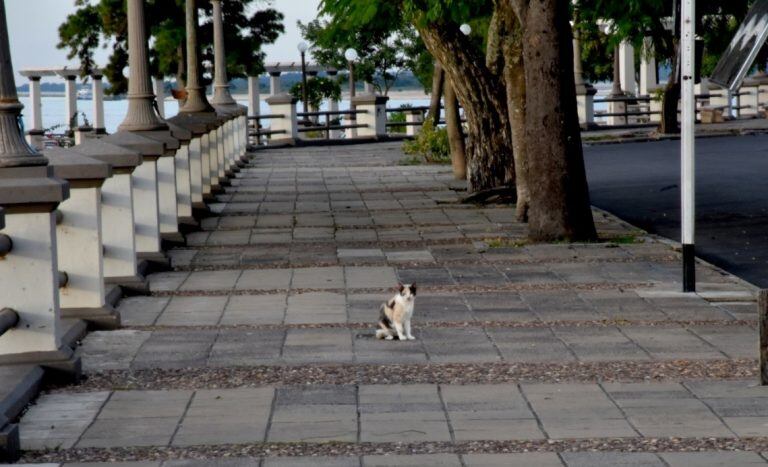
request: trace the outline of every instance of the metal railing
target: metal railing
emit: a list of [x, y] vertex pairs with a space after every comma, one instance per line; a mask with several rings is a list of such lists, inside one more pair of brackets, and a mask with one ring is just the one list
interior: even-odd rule
[[[350, 122], [356, 122], [356, 115], [368, 112], [365, 110], [351, 109], [349, 110], [297, 112], [298, 124], [297, 132], [301, 133], [322, 132], [325, 140], [331, 140], [331, 131], [352, 129], [365, 127], [368, 125], [355, 123], [341, 124], [341, 118], [331, 118], [347, 115]], [[324, 117], [323, 123], [317, 123], [312, 117]]]
[[261, 145], [264, 138], [276, 134], [285, 134], [286, 130], [271, 130], [261, 125], [261, 121], [272, 119], [285, 118], [285, 114], [263, 114], [265, 115], [249, 116], [247, 117], [248, 123], [248, 143], [254, 145]]

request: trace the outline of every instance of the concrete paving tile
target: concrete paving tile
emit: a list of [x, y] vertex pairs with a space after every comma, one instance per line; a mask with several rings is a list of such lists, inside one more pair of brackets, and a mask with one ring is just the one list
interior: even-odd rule
[[380, 257], [378, 258], [384, 257], [384, 254], [380, 248], [359, 249], [347, 248], [337, 248], [337, 254], [340, 259], [361, 258]]
[[471, 454], [462, 456], [466, 467], [562, 467], [564, 465], [556, 453], [516, 453], [514, 454]]
[[206, 459], [184, 459], [168, 460], [163, 462], [163, 467], [249, 467], [258, 466], [261, 460], [257, 458], [240, 458], [228, 458]]
[[290, 269], [272, 269], [268, 270], [247, 270], [243, 271], [235, 286], [235, 290], [286, 290], [290, 287], [291, 279], [294, 272]]
[[189, 278], [178, 289], [182, 291], [228, 290], [232, 289], [241, 273], [239, 270], [228, 270], [226, 271], [209, 271], [191, 272]]
[[626, 326], [621, 329], [627, 336], [642, 347], [656, 359], [714, 359], [723, 358], [723, 354], [717, 351], [705, 342], [682, 328], [671, 328]]
[[768, 436], [768, 417], [764, 416], [742, 416], [740, 417], [723, 417], [723, 420], [730, 430], [740, 437], [763, 437]]
[[81, 346], [77, 350], [77, 354], [83, 358], [83, 369], [87, 371], [120, 370], [128, 369], [139, 350], [152, 335], [150, 331], [122, 330], [98, 331], [89, 333], [83, 341]]
[[160, 467], [161, 463], [160, 461], [128, 461], [124, 462], [98, 462], [78, 463], [64, 463], [62, 467]]
[[649, 453], [631, 453], [609, 452], [565, 452], [560, 455], [568, 467], [634, 467], [647, 466], [662, 467], [665, 465], [655, 454]]
[[505, 361], [541, 362], [546, 361], [575, 361], [576, 357], [571, 352], [569, 348], [548, 329], [488, 329], [488, 332]]
[[497, 361], [501, 359], [497, 353], [495, 348], [482, 329], [474, 328], [457, 329], [443, 328], [426, 328], [420, 330], [419, 335], [432, 361], [441, 362], [478, 362]]
[[567, 344], [580, 361], [634, 360], [649, 360], [650, 358], [647, 353], [632, 341], [622, 334], [618, 328], [554, 328], [553, 331], [556, 336]]
[[152, 325], [170, 300], [170, 297], [159, 297], [139, 296], [135, 297], [124, 297], [117, 306], [121, 316], [121, 321], [123, 325]]
[[332, 289], [330, 288], [340, 289], [344, 288], [344, 280], [343, 269], [340, 267], [320, 267], [316, 268], [299, 268], [294, 270], [292, 289]]
[[191, 273], [185, 272], [162, 272], [151, 274], [147, 277], [151, 291], [174, 291], [178, 289]]
[[753, 358], [756, 354], [753, 341], [755, 330], [748, 326], [730, 326], [726, 328], [713, 326], [692, 326], [691, 329], [695, 334], [721, 351], [731, 358]]
[[453, 454], [419, 454], [415, 455], [391, 455], [363, 456], [362, 467], [407, 467], [405, 466], [418, 467], [422, 466], [426, 467], [447, 466], [459, 467], [462, 465], [457, 455]]
[[358, 457], [348, 456], [350, 457], [319, 457], [297, 458], [285, 457], [281, 458], [277, 457], [267, 458], [263, 459], [262, 467], [313, 467], [317, 466], [332, 467], [360, 467], [360, 461]]
[[667, 467], [685, 467], [689, 466], [706, 467], [721, 467], [761, 465], [766, 465], [766, 461], [756, 453], [752, 452], [694, 452], [690, 453], [662, 453], [658, 454], [666, 463]]
[[393, 268], [389, 267], [348, 267], [344, 268], [346, 286], [348, 289], [365, 288], [382, 288], [391, 287], [397, 284], [397, 279]]
[[272, 423], [268, 436], [268, 441], [273, 442], [323, 442], [332, 441], [355, 442], [357, 439], [357, 419], [350, 420], [311, 421], [291, 422], [280, 422]]

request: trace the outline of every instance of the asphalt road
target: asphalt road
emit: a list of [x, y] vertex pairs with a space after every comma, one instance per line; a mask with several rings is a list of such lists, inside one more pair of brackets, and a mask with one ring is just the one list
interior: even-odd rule
[[[761, 287], [768, 287], [768, 135], [735, 137], [701, 138], [696, 142], [697, 218], [696, 246], [697, 255]], [[592, 203], [648, 231], [680, 241], [680, 141], [661, 141], [655, 142], [591, 146], [584, 149]]]

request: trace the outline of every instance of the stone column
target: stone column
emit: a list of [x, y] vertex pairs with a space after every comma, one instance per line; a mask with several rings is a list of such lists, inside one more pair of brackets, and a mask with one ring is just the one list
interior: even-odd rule
[[[334, 112], [338, 111], [340, 102], [335, 99], [331, 99], [328, 103], [328, 110]], [[326, 71], [329, 78], [338, 81], [338, 71], [334, 69], [330, 69]], [[330, 139], [336, 139], [340, 138], [341, 134], [341, 130], [335, 129], [330, 130]], [[333, 121], [331, 122], [340, 122], [340, 115], [334, 115], [329, 118]]]
[[218, 175], [222, 183], [226, 176], [232, 176], [232, 168], [236, 167], [236, 154], [232, 143], [235, 135], [235, 121], [248, 110], [240, 107], [231, 95], [227, 74], [224, 35], [224, 30], [221, 0], [211, 0], [213, 11], [214, 45], [214, 94], [211, 102], [218, 113], [224, 116], [228, 119], [218, 132], [219, 168]]
[[580, 125], [585, 129], [594, 126], [594, 95], [598, 92], [592, 85], [585, 80], [583, 70], [581, 55], [580, 33], [578, 28], [574, 28], [573, 33], [574, 74], [577, 102], [577, 108]]
[[30, 110], [31, 116], [30, 122], [31, 124], [27, 132], [27, 141], [34, 148], [39, 150], [42, 149], [42, 142], [44, 134], [42, 120], [42, 105], [40, 83], [41, 77], [32, 75], [29, 76], [30, 84], [30, 100], [31, 106]]
[[635, 72], [634, 49], [630, 42], [622, 41], [619, 46], [619, 56], [620, 64], [621, 82], [623, 85], [622, 90], [627, 94], [632, 95], [636, 95], [637, 91]]
[[260, 82], [258, 76], [248, 76], [248, 116], [255, 117], [260, 114]]
[[77, 104], [76, 81], [77, 75], [66, 71], [62, 75], [65, 79], [65, 91], [67, 115], [67, 122], [71, 131], [75, 131], [78, 126]]
[[[132, 181], [136, 206], [142, 206], [134, 213], [136, 225], [136, 246], [141, 258], [164, 265], [166, 261], [161, 245], [161, 215], [177, 218], [175, 206], [175, 191], [170, 200], [160, 201], [160, 195], [169, 196], [169, 191], [159, 185], [165, 184], [175, 190], [175, 173], [173, 157], [180, 146], [179, 141], [172, 137], [167, 124], [160, 118], [155, 109], [155, 100], [149, 68], [147, 37], [143, 0], [127, 0], [129, 60], [128, 111], [125, 118], [118, 128], [120, 132], [130, 132], [151, 141], [137, 145], [144, 158], [144, 163], [134, 171]], [[173, 206], [173, 211], [161, 213], [160, 206]]]
[[645, 38], [643, 42], [643, 47], [640, 66], [640, 87], [639, 94], [645, 96], [649, 95], [650, 91], [656, 88], [658, 83], [657, 76], [657, 65], [654, 55], [654, 50], [652, 40], [651, 38]]
[[165, 118], [165, 82], [163, 78], [159, 78], [155, 77], [154, 80], [154, 90], [156, 98], [157, 108], [158, 113], [161, 118]]
[[364, 112], [357, 115], [357, 123], [365, 126], [358, 128], [358, 137], [384, 138], [387, 136], [386, 127], [386, 103], [389, 97], [370, 94], [363, 94], [365, 95], [356, 96], [354, 100], [355, 108]]
[[270, 81], [270, 95], [273, 96], [277, 95], [281, 93], [281, 84], [280, 79], [281, 71], [269, 71]]
[[[621, 98], [626, 96], [622, 90], [621, 69], [620, 48], [618, 45], [614, 51], [613, 81], [611, 94], [608, 96], [611, 98]], [[608, 102], [608, 112], [612, 114], [620, 114], [626, 112], [626, 102], [621, 100]], [[622, 125], [627, 124], [627, 119], [620, 115], [614, 115], [607, 118], [608, 125]]]
[[296, 107], [297, 99], [286, 93], [268, 97], [266, 101], [270, 108], [270, 113], [276, 115], [283, 115], [280, 117], [271, 119], [270, 129], [273, 131], [280, 131], [283, 133], [277, 133], [270, 136], [269, 141], [270, 144], [294, 144], [298, 138], [298, 131], [297, 112]]
[[0, 364], [38, 364], [60, 371], [69, 378], [78, 378], [80, 373], [80, 360], [74, 356], [72, 349], [64, 342], [59, 299], [59, 276], [54, 209], [69, 196], [69, 185], [64, 181], [54, 178], [47, 159], [35, 151], [26, 142], [17, 123], [23, 107], [18, 100], [10, 51], [4, 1], [0, 0], [0, 206], [6, 210], [4, 233], [12, 239], [13, 250], [0, 261], [0, 293], [2, 306], [16, 310], [19, 320], [15, 327], [0, 335]]
[[[202, 84], [202, 73], [199, 55], [197, 35], [198, 23], [198, 12], [195, 0], [186, 0], [185, 8], [186, 16], [187, 89], [187, 98], [184, 106], [180, 109], [180, 113], [204, 119], [210, 123], [214, 122], [217, 128], [220, 123], [214, 108], [209, 103], [205, 94], [205, 88]], [[219, 190], [217, 170], [212, 169], [218, 165], [218, 147], [216, 143], [216, 130], [214, 127], [202, 141], [202, 163], [204, 195], [210, 196], [212, 192]]]
[[103, 75], [99, 72], [94, 72], [92, 75], [92, 88], [94, 111], [94, 119], [93, 126], [95, 134], [106, 134], [104, 118], [104, 111], [103, 86], [102, 79]]
[[421, 130], [421, 124], [423, 123], [424, 115], [423, 111], [419, 110], [411, 110], [405, 109], [406, 123], [410, 123], [406, 127], [406, 136], [416, 136]]

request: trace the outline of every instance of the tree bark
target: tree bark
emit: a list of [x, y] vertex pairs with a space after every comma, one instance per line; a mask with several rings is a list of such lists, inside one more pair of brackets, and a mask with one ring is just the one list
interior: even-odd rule
[[544, 241], [563, 239], [574, 241], [588, 241], [597, 237], [591, 210], [583, 156], [577, 110], [573, 69], [572, 34], [570, 24], [569, 2], [561, 0], [518, 0], [516, 10], [523, 28], [523, 56], [525, 64], [526, 102], [525, 126], [530, 196], [529, 235], [533, 240]]
[[454, 177], [455, 179], [460, 180], [466, 179], [467, 173], [467, 164], [466, 160], [464, 136], [461, 121], [458, 100], [452, 84], [449, 80], [445, 80], [444, 87], [444, 99], [446, 127], [451, 154], [451, 159]]
[[428, 113], [427, 118], [432, 120], [433, 127], [436, 128], [440, 121], [441, 107], [441, 97], [443, 94], [444, 81], [445, 81], [443, 69], [439, 63], [435, 63], [434, 65], [429, 113]]
[[516, 209], [516, 219], [521, 222], [527, 222], [530, 205], [528, 154], [526, 147], [526, 94], [525, 71], [522, 44], [522, 28], [514, 13], [507, 2], [502, 1], [499, 5], [499, 14], [503, 16], [508, 29], [502, 47], [502, 52], [504, 59], [504, 78], [506, 86], [507, 105], [511, 126], [513, 151], [516, 175], [516, 190], [517, 194]]
[[515, 175], [509, 121], [507, 113], [504, 88], [496, 77], [489, 71], [481, 57], [454, 23], [426, 24], [416, 20], [416, 26], [428, 50], [441, 65], [448, 78], [454, 85], [454, 90], [463, 108], [467, 123], [467, 136], [466, 145], [468, 192], [476, 191], [514, 183]]

